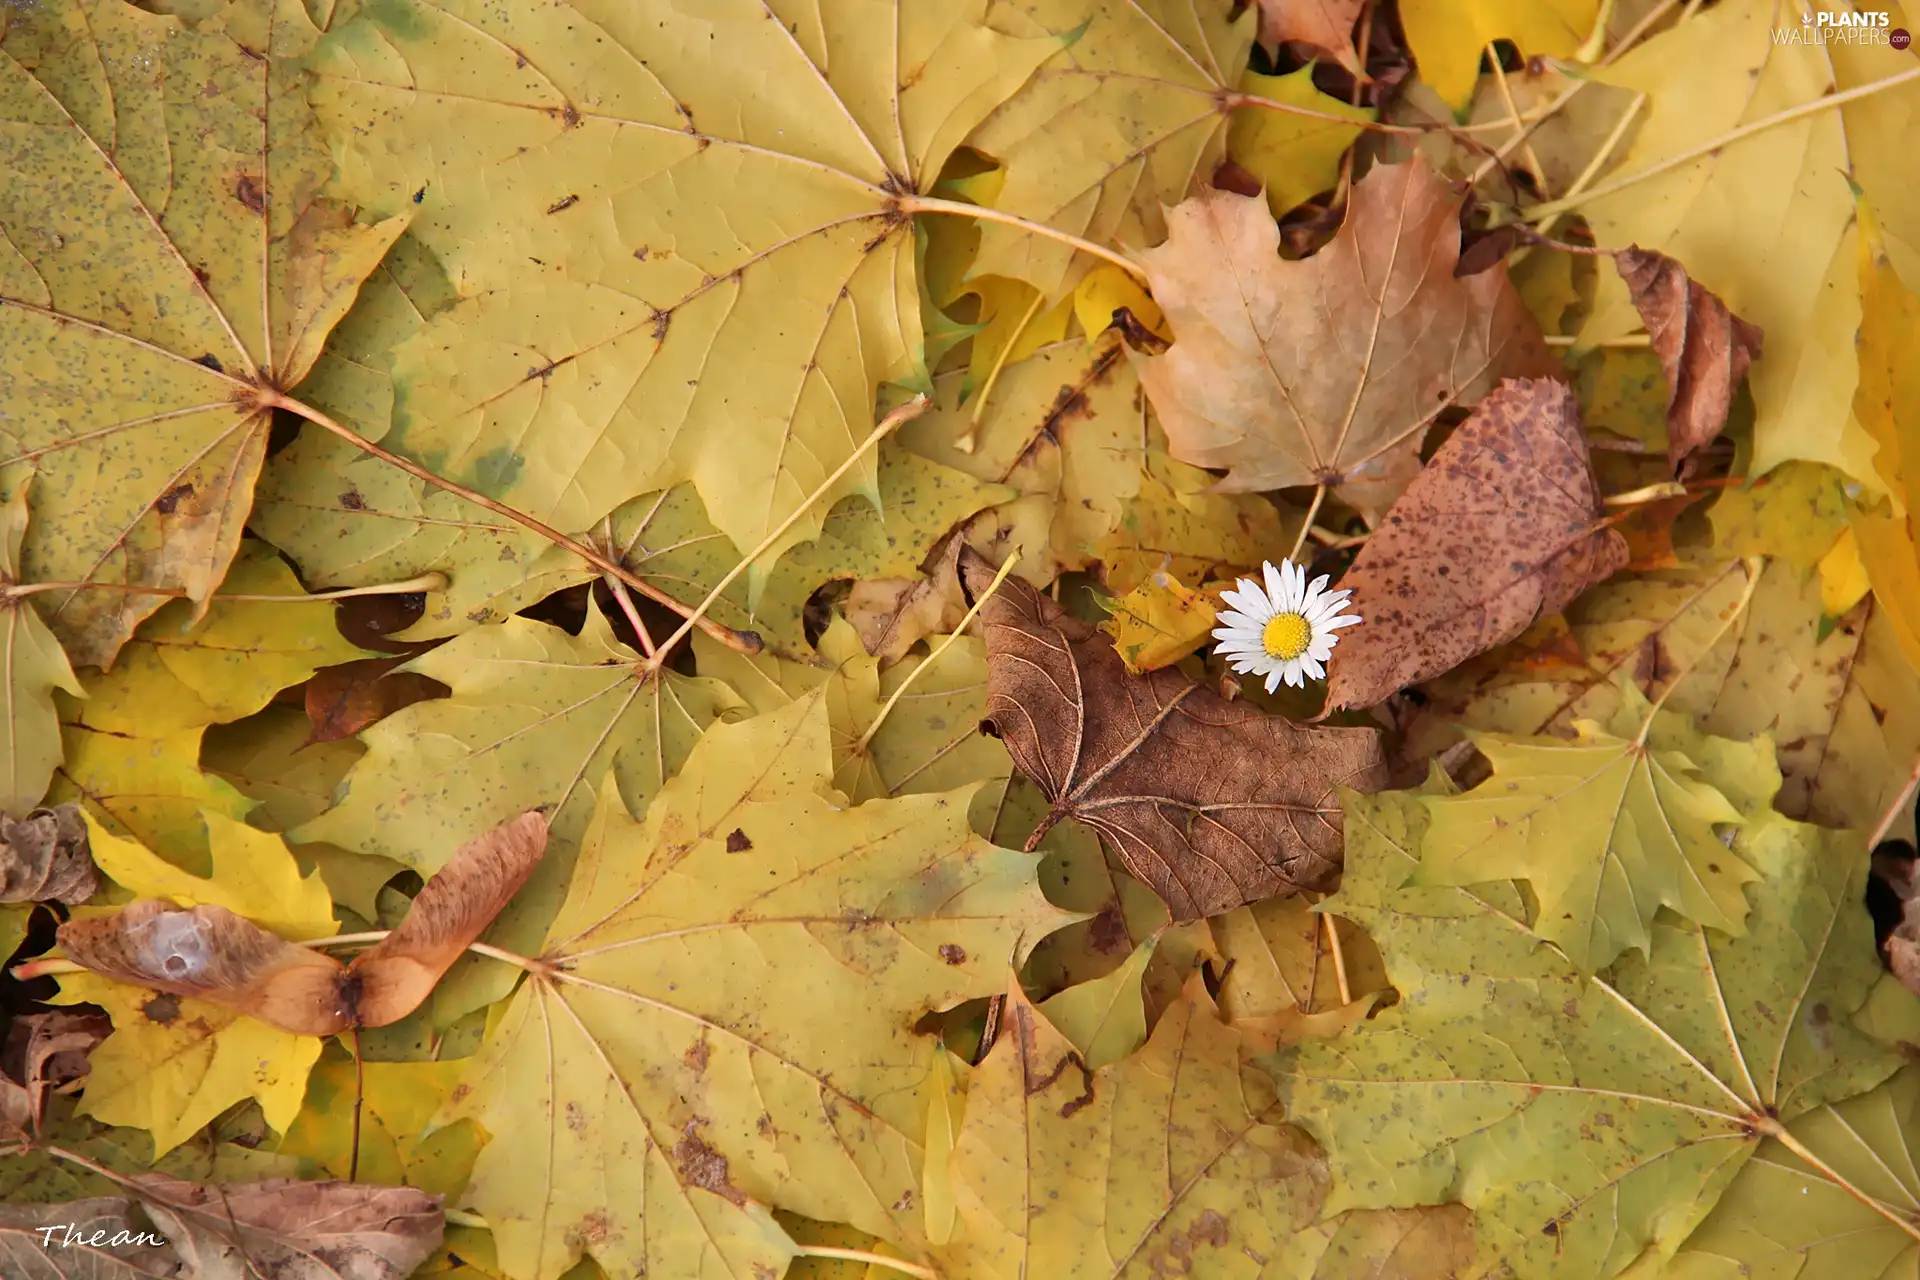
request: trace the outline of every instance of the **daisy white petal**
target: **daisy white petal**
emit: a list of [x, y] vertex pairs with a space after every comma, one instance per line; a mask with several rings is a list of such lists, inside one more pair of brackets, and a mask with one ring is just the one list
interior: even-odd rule
[[1267, 595], [1274, 607], [1280, 607], [1288, 596], [1287, 579], [1284, 567], [1278, 567], [1268, 561], [1263, 567]]

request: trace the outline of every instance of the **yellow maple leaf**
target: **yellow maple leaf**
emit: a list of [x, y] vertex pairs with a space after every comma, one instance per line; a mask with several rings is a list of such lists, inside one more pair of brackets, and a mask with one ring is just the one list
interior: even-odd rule
[[[150, 1130], [158, 1156], [185, 1142], [234, 1102], [256, 1098], [270, 1126], [284, 1132], [302, 1107], [309, 1072], [322, 1050], [320, 1038], [291, 1034], [206, 1001], [160, 994], [88, 973], [61, 975], [57, 1004], [95, 1003], [109, 1011], [115, 1029], [90, 1055], [90, 1072], [81, 1111], [103, 1122]], [[138, 897], [168, 899], [181, 906], [217, 904], [295, 942], [336, 933], [331, 900], [317, 872], [303, 878], [281, 839], [214, 812], [206, 815], [215, 873], [208, 879], [191, 876], [136, 843], [114, 836], [88, 814], [94, 857], [106, 874]]]
[[1341, 119], [1332, 120], [1271, 108], [1248, 107], [1236, 113], [1229, 132], [1227, 155], [1263, 182], [1269, 207], [1277, 217], [1313, 196], [1336, 186], [1342, 157], [1362, 131], [1361, 125], [1376, 118], [1375, 111], [1359, 108], [1320, 92], [1313, 84], [1311, 64], [1284, 76], [1266, 76], [1250, 70], [1241, 78], [1240, 91], [1274, 102]]
[[468, 1121], [430, 1131], [430, 1123], [466, 1067], [462, 1061], [370, 1061], [358, 1064], [336, 1051], [317, 1065], [308, 1079], [305, 1103], [278, 1146], [279, 1153], [313, 1161], [323, 1176], [346, 1180], [357, 1163], [358, 1181], [413, 1186], [433, 1194], [457, 1197], [465, 1187], [473, 1162], [484, 1141], [484, 1133]]
[[1207, 642], [1218, 611], [1217, 596], [1211, 592], [1191, 590], [1170, 573], [1156, 572], [1146, 581], [1107, 605], [1112, 615], [1099, 625], [1114, 638], [1114, 647], [1131, 673], [1140, 674], [1173, 664]]
[[1887, 254], [1888, 246], [1872, 210], [1862, 203], [1860, 264], [1862, 310], [1858, 346], [1860, 381], [1854, 397], [1854, 412], [1879, 447], [1873, 463], [1898, 506], [1890, 512], [1855, 509], [1851, 523], [1860, 561], [1913, 669], [1920, 673], [1920, 541], [1914, 534], [1915, 521], [1920, 518], [1920, 296], [1906, 287]]
[[1489, 44], [1503, 39], [1516, 45], [1523, 56], [1565, 57], [1577, 51], [1589, 36], [1600, 3], [1596, 0], [1453, 0], [1401, 0], [1400, 18], [1421, 77], [1457, 112], [1468, 104], [1478, 77], [1479, 63]]

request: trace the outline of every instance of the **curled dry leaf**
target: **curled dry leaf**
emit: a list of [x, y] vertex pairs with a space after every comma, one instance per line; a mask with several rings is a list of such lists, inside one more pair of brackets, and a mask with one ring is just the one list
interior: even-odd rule
[[[1073, 817], [1107, 837], [1130, 871], [1164, 897], [1176, 922], [1225, 911], [1255, 900], [1329, 885], [1343, 858], [1338, 787], [1369, 791], [1385, 784], [1385, 768], [1378, 733], [1368, 728], [1307, 728], [1243, 703], [1232, 703], [1172, 667], [1131, 678], [1107, 635], [1068, 614], [1018, 579], [1009, 579], [981, 611], [989, 664], [987, 715], [981, 727], [1004, 741], [1016, 765], [1040, 787], [1052, 806], [1028, 846], [1061, 818]], [[976, 600], [995, 573], [990, 563], [969, 550], [961, 560], [962, 583]]]
[[469, 841], [421, 890], [403, 922], [380, 943], [345, 967], [328, 955], [293, 944], [217, 904], [184, 909], [161, 900], [140, 900], [118, 912], [68, 921], [57, 936], [68, 957], [91, 972], [168, 993], [208, 1000], [295, 1034], [325, 1036], [357, 1026], [376, 1027], [398, 1022], [421, 1004], [448, 968], [501, 911], [535, 869], [546, 847], [547, 825], [544, 813], [532, 810]]
[[925, 575], [914, 579], [890, 578], [856, 581], [846, 602], [845, 613], [857, 631], [868, 654], [897, 663], [921, 638], [953, 631], [968, 610], [958, 583], [957, 556], [965, 541], [956, 534], [928, 556], [932, 566]]
[[1883, 944], [1885, 956], [1892, 971], [1908, 989], [1920, 996], [1920, 865], [1909, 859], [1876, 852], [1872, 866], [1873, 874], [1894, 892], [1902, 906], [1902, 918]]
[[279, 1178], [255, 1183], [207, 1186], [158, 1174], [143, 1174], [131, 1182], [150, 1219], [185, 1264], [185, 1275], [206, 1280], [270, 1277], [274, 1280], [403, 1280], [440, 1247], [445, 1227], [441, 1198], [415, 1189], [373, 1186], [337, 1181], [304, 1182]]
[[1647, 329], [1667, 379], [1669, 391], [1667, 412], [1669, 465], [1676, 472], [1693, 455], [1710, 443], [1723, 429], [1734, 396], [1752, 360], [1761, 355], [1762, 329], [1733, 314], [1720, 298], [1691, 279], [1679, 262], [1666, 255], [1634, 246], [1613, 255], [1618, 270]]
[[1439, 450], [1363, 547], [1340, 585], [1349, 588], [1363, 623], [1345, 633], [1329, 672], [1329, 709], [1365, 706], [1520, 635], [1526, 628], [1626, 564], [1629, 549], [1617, 531], [1598, 527], [1602, 509], [1573, 394], [1563, 382], [1541, 379], [1504, 382]]
[[1199, 466], [1229, 469], [1222, 491], [1253, 491], [1323, 483], [1365, 514], [1386, 509], [1419, 469], [1419, 446], [1436, 417], [1451, 405], [1474, 402], [1500, 377], [1543, 373], [1553, 367], [1538, 328], [1503, 271], [1459, 277], [1459, 199], [1423, 158], [1406, 164], [1376, 166], [1354, 188], [1344, 224], [1326, 247], [1312, 257], [1288, 262], [1279, 257], [1280, 234], [1263, 200], [1208, 191], [1168, 210], [1169, 238], [1140, 257], [1177, 339], [1168, 353], [1141, 361], [1141, 375], [1176, 457]]
[[0, 814], [0, 902], [57, 902], [75, 905], [87, 901], [98, 889], [98, 875], [91, 856], [87, 829], [76, 802], [69, 802], [50, 809], [37, 809], [21, 820]]
[[47, 1092], [86, 1074], [88, 1053], [112, 1030], [110, 1020], [102, 1014], [63, 1010], [15, 1017], [9, 1027], [4, 1050], [0, 1056], [0, 1134], [0, 1141], [7, 1141], [37, 1129], [44, 1116]]

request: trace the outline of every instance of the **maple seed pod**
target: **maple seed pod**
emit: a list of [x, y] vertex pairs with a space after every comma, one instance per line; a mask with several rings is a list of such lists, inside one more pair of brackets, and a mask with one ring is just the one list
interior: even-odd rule
[[184, 909], [159, 900], [140, 900], [114, 914], [71, 920], [60, 927], [57, 940], [70, 959], [94, 973], [168, 993], [210, 1001], [297, 1034], [330, 1035], [352, 1026], [352, 1016], [342, 990], [343, 966], [327, 955], [294, 945], [217, 904]]

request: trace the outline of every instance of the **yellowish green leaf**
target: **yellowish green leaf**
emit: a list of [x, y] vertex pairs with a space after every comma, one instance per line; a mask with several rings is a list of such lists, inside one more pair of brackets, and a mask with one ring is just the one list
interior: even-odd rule
[[1742, 824], [1754, 810], [1737, 808], [1726, 792], [1766, 807], [1780, 785], [1770, 739], [1750, 746], [1698, 735], [1683, 716], [1649, 708], [1631, 685], [1627, 697], [1611, 725], [1576, 721], [1576, 742], [1481, 735], [1474, 742], [1491, 764], [1493, 777], [1465, 794], [1431, 799], [1432, 822], [1422, 849], [1421, 884], [1462, 885], [1501, 879], [1526, 879], [1540, 902], [1534, 930], [1555, 943], [1582, 972], [1598, 972], [1628, 950], [1648, 951], [1655, 914], [1663, 907], [1732, 935], [1742, 935], [1748, 906], [1742, 888], [1760, 874], [1720, 836], [1718, 829]]
[[[258, 388], [289, 389], [302, 378], [364, 279], [407, 223], [404, 214], [364, 224], [318, 193], [331, 164], [311, 130], [300, 60], [318, 34], [295, 0], [241, 0], [194, 24], [113, 0], [57, 0], [12, 13], [0, 37], [0, 157], [9, 179], [0, 195], [0, 341], [9, 407], [1, 450], [9, 461], [33, 460], [32, 511], [18, 566], [28, 580], [181, 589], [202, 609], [235, 556], [266, 447], [270, 413], [258, 405]], [[106, 666], [138, 624], [166, 602], [166, 592], [86, 590], [48, 594], [41, 610], [77, 663]]]
[[750, 1264], [782, 1268], [793, 1249], [760, 1204], [774, 1201], [817, 1220], [842, 1221], [901, 1244], [923, 1239], [917, 1166], [925, 1119], [917, 1097], [933, 1045], [910, 1030], [922, 1013], [1001, 989], [1005, 963], [1071, 917], [1045, 904], [1029, 857], [990, 846], [966, 829], [966, 791], [852, 805], [831, 788], [828, 706], [816, 695], [769, 714], [710, 729], [640, 821], [626, 817], [612, 786], [604, 787], [567, 896], [536, 967], [491, 1032], [447, 1117], [472, 1116], [495, 1137], [476, 1165], [470, 1199], [493, 1226], [506, 1270], [531, 1280], [557, 1276], [585, 1250], [613, 1273], [639, 1269], [750, 1275]]
[[1709, 509], [1716, 552], [1725, 557], [1764, 556], [1783, 558], [1803, 571], [1820, 563], [1847, 527], [1846, 479], [1842, 474], [1825, 465], [1790, 462], [1744, 485], [1726, 490]]
[[314, 58], [322, 78], [315, 109], [343, 154], [340, 195], [370, 212], [415, 211], [414, 235], [443, 264], [462, 297], [393, 355], [396, 413], [385, 443], [563, 530], [586, 531], [631, 497], [690, 479], [720, 531], [745, 548], [800, 512], [782, 546], [816, 536], [833, 500], [875, 490], [872, 457], [859, 460], [814, 508], [802, 504], [871, 432], [876, 384], [923, 376], [912, 199], [929, 191], [952, 148], [1060, 45], [1058, 39], [1011, 37], [987, 22], [988, 0], [934, 7], [847, 0], [778, 17], [756, 0], [725, 0], [693, 10], [661, 0], [608, 17], [579, 2], [558, 11], [477, 3], [342, 2]]
[[1473, 1210], [1481, 1248], [1521, 1277], [1614, 1275], [1652, 1244], [1670, 1253], [1708, 1213], [1766, 1135], [1892, 1076], [1901, 1060], [1852, 1028], [1850, 1020], [1880, 976], [1871, 949], [1872, 923], [1860, 901], [1868, 859], [1859, 837], [1768, 817], [1741, 836], [1741, 852], [1758, 871], [1745, 936], [1735, 937], [1663, 914], [1652, 928], [1650, 954], [1626, 958], [1609, 975], [1589, 977], [1526, 927], [1510, 883], [1481, 888], [1398, 887], [1415, 866], [1426, 816], [1420, 800], [1404, 793], [1348, 797], [1348, 878], [1332, 908], [1361, 922], [1380, 947], [1401, 1000], [1338, 1042], [1309, 1042], [1275, 1062], [1288, 1109], [1326, 1148], [1334, 1177], [1326, 1212], [1460, 1201]]
[[[0, 810], [22, 817], [41, 801], [61, 756], [59, 718], [53, 695], [55, 688], [77, 698], [86, 696], [60, 645], [25, 595], [0, 597], [0, 657], [6, 671], [5, 710], [9, 730], [0, 750]], [[0, 582], [11, 585], [21, 581], [21, 550], [28, 523], [27, 495], [33, 472], [22, 468], [0, 505]]]
[[1120, 524], [1095, 545], [1095, 555], [1104, 564], [1106, 585], [1114, 591], [1130, 592], [1161, 569], [1187, 580], [1199, 580], [1211, 572], [1254, 568], [1285, 548], [1277, 506], [1262, 495], [1216, 493], [1212, 474], [1172, 458], [1159, 447], [1148, 450], [1137, 496], [1122, 510]]
[[256, 829], [215, 812], [205, 815], [213, 871], [209, 877], [197, 877], [164, 860], [136, 842], [115, 836], [90, 814], [86, 815], [95, 863], [105, 875], [140, 898], [165, 898], [184, 908], [206, 905], [220, 906], [294, 942], [327, 937], [337, 932], [330, 894], [318, 872], [303, 877], [280, 836]]
[[1311, 64], [1283, 76], [1268, 76], [1249, 70], [1240, 78], [1239, 91], [1277, 104], [1360, 123], [1348, 124], [1258, 104], [1244, 107], [1234, 115], [1228, 138], [1227, 156], [1254, 175], [1264, 185], [1268, 203], [1276, 217], [1337, 184], [1342, 157], [1361, 134], [1360, 124], [1374, 120], [1376, 113], [1322, 93], [1313, 85]]
[[1065, 1038], [1088, 1069], [1096, 1071], [1131, 1055], [1146, 1041], [1148, 1028], [1141, 984], [1158, 940], [1157, 934], [1135, 949], [1122, 965], [1101, 978], [1067, 988], [1037, 1005], [1040, 1015]]
[[430, 1122], [458, 1081], [467, 1064], [459, 1061], [390, 1062], [368, 1061], [357, 1065], [337, 1052], [321, 1060], [308, 1079], [305, 1103], [278, 1146], [279, 1153], [312, 1162], [317, 1177], [416, 1187], [429, 1193], [458, 1198], [486, 1136], [470, 1120], [428, 1131]]

